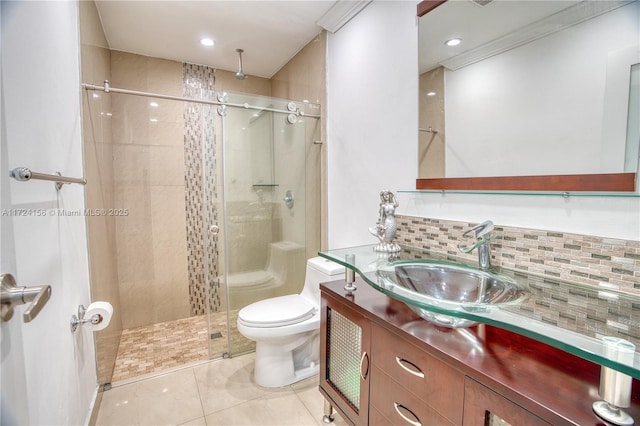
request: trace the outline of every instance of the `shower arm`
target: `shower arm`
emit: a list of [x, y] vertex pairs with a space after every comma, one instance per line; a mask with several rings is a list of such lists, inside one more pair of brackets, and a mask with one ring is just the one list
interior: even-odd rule
[[242, 52], [243, 54], [244, 50], [239, 48], [235, 50], [238, 54], [238, 64], [239, 68], [237, 73], [235, 74], [236, 78], [242, 80], [246, 78], [246, 76], [243, 71]]

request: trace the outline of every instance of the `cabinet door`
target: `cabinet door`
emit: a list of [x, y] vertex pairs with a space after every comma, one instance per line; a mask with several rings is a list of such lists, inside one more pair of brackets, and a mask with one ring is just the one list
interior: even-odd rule
[[368, 320], [347, 305], [323, 296], [322, 303], [320, 387], [324, 394], [347, 421], [359, 425], [368, 425], [370, 359], [369, 351], [370, 345], [370, 324]]
[[508, 425], [521, 426], [530, 426], [551, 425], [547, 422], [506, 398], [472, 379], [465, 377], [465, 390], [463, 424], [465, 426], [504, 426]]

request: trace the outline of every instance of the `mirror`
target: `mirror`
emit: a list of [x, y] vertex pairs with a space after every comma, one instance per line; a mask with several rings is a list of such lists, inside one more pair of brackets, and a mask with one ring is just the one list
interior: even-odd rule
[[[632, 65], [640, 63], [640, 3], [625, 1], [536, 1], [466, 0], [441, 2], [422, 2], [417, 10], [426, 5], [434, 8], [419, 19], [420, 112], [419, 133], [419, 178], [471, 178], [477, 183], [479, 177], [511, 176], [575, 176], [584, 181], [586, 177], [596, 175], [591, 181], [602, 182], [602, 175], [624, 181], [624, 190], [634, 190], [638, 159], [639, 132], [637, 101], [637, 71], [632, 84]], [[543, 184], [543, 189], [572, 190], [609, 190], [598, 187], [564, 187], [553, 188]], [[445, 46], [445, 40], [461, 38], [459, 46]], [[441, 189], [483, 189], [479, 188], [436, 188]]]

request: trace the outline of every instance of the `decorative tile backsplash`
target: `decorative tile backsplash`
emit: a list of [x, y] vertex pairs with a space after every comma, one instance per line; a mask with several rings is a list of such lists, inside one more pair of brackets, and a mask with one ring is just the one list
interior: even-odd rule
[[[496, 225], [494, 232], [497, 237], [491, 241], [493, 264], [530, 273], [573, 282], [611, 288], [640, 296], [640, 241], [615, 239], [574, 234], [500, 226]], [[399, 243], [470, 259], [477, 259], [477, 253], [463, 254], [456, 246], [461, 243], [467, 245], [469, 242], [462, 238], [462, 234], [476, 224], [445, 220], [406, 216], [397, 216], [398, 224], [397, 238]]]
[[[638, 321], [640, 309], [640, 299], [608, 297], [606, 289], [613, 289], [640, 297], [640, 241], [615, 239], [511, 227], [496, 226], [494, 231], [495, 237], [491, 242], [492, 252], [492, 264], [537, 276], [529, 281], [529, 290], [536, 295], [526, 302], [508, 309], [530, 318], [593, 337], [613, 336], [627, 339], [640, 348], [640, 325]], [[463, 239], [462, 234], [476, 224], [454, 221], [397, 215], [398, 224], [397, 239], [402, 244], [477, 262], [477, 253], [464, 254], [456, 247], [461, 243], [467, 246], [470, 242]], [[585, 284], [603, 290], [589, 293], [579, 286]], [[573, 282], [580, 285], [571, 285], [563, 281]]]

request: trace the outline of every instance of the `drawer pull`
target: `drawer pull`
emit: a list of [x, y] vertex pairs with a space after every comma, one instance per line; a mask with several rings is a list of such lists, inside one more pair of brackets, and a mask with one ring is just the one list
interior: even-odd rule
[[[423, 426], [420, 422], [418, 417], [410, 410], [406, 407], [402, 405], [395, 402], [394, 403], [394, 407], [399, 416], [405, 420], [407, 422], [414, 426]], [[415, 420], [409, 418], [401, 411], [405, 411], [411, 415]]]
[[[360, 376], [362, 380], [366, 380], [367, 376], [368, 376], [369, 364], [369, 360], [368, 356], [366, 352], [363, 352], [361, 357], [360, 366]], [[366, 370], [363, 370], [363, 365], [365, 358], [367, 359], [367, 363]]]
[[[411, 374], [416, 376], [420, 378], [424, 378], [425, 376], [423, 372], [416, 365], [411, 362], [396, 356], [395, 358], [398, 365], [403, 369]], [[409, 364], [412, 368], [407, 367], [405, 364]]]

